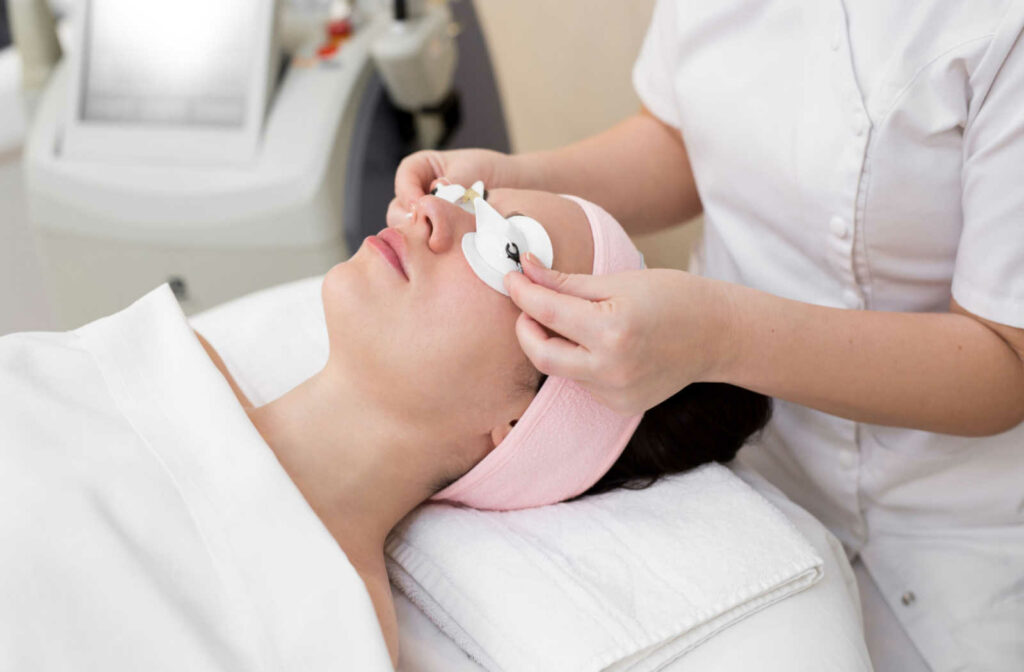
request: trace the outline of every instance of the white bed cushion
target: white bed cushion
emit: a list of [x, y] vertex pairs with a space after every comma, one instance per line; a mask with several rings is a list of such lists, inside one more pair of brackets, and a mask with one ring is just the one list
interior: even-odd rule
[[[818, 521], [756, 473], [735, 463], [732, 471], [786, 515], [824, 560], [824, 578], [812, 587], [751, 615], [708, 640], [664, 668], [665, 672], [787, 672], [807, 670], [837, 672], [866, 672], [873, 669], [865, 646], [855, 579], [841, 545]], [[483, 668], [473, 661], [402, 594], [395, 590], [394, 595], [399, 620], [400, 656], [398, 672], [482, 672]]]
[[805, 590], [822, 578], [822, 559], [783, 514], [723, 465], [707, 464], [684, 474], [669, 477], [644, 490], [617, 490], [577, 501], [519, 511], [491, 512], [434, 503], [423, 507], [406, 518], [391, 535], [386, 548], [391, 581], [487, 670], [552, 669], [586, 672], [655, 672], [753, 613]]
[[[708, 640], [665, 669], [727, 670], [791, 670], [796, 669], [871, 670], [864, 644], [856, 584], [840, 545], [819, 523], [753, 472], [736, 468], [737, 474], [776, 505], [790, 520], [825, 561], [825, 577], [814, 586], [751, 615]], [[248, 398], [257, 405], [271, 401], [318, 371], [327, 359], [327, 337], [320, 295], [321, 277], [314, 277], [256, 292], [192, 317], [190, 323], [212, 343]], [[481, 670], [400, 594], [395, 592], [403, 656], [400, 671]]]

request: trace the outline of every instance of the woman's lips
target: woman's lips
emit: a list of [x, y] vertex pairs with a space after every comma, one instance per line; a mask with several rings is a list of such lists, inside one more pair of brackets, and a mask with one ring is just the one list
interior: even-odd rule
[[404, 237], [394, 229], [385, 229], [375, 236], [367, 237], [366, 242], [379, 251], [392, 266], [408, 280], [405, 261], [406, 253]]

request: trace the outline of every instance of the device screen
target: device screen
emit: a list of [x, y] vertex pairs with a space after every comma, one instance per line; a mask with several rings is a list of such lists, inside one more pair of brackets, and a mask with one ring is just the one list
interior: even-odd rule
[[245, 125], [255, 56], [252, 37], [258, 29], [258, 3], [250, 0], [91, 0], [89, 5], [80, 118], [87, 122], [189, 126], [239, 127]]

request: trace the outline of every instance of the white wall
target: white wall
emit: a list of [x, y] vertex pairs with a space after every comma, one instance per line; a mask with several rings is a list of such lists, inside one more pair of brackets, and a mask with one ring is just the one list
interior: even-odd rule
[[[653, 9], [654, 0], [474, 0], [488, 41], [509, 126], [514, 151], [530, 151], [561, 146], [601, 131], [639, 110], [640, 103], [631, 86], [631, 71]], [[699, 226], [693, 225], [635, 238], [649, 266], [684, 268], [694, 239], [700, 235]]]

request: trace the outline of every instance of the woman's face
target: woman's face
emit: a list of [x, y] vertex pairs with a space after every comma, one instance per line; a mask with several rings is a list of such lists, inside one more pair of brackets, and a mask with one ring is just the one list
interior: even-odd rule
[[[430, 195], [419, 202], [414, 219], [385, 231], [395, 242], [403, 269], [393, 267], [377, 241], [367, 239], [349, 260], [334, 267], [325, 277], [322, 291], [329, 336], [331, 364], [344, 366], [359, 382], [362, 392], [387, 405], [400, 423], [429, 431], [431, 438], [448, 445], [464, 447], [463, 456], [478, 461], [501, 440], [534, 397], [540, 374], [530, 364], [515, 338], [514, 323], [520, 311], [508, 297], [490, 288], [473, 273], [461, 250], [462, 235], [475, 230], [475, 215]], [[501, 214], [521, 213], [540, 221], [552, 239], [555, 269], [572, 273], [591, 273], [593, 260], [593, 244], [589, 224], [581, 208], [572, 201], [550, 193], [496, 188], [488, 193], [488, 202]]]

